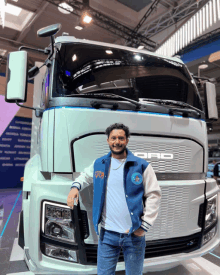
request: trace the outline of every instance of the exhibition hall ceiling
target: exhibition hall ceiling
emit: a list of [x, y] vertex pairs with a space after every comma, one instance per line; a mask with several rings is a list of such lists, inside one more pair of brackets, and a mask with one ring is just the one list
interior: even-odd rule
[[146, 1], [141, 0], [131, 1], [133, 0], [127, 1], [129, 0], [116, 0], [119, 2], [132, 9], [138, 12], [140, 11], [148, 5], [152, 3], [152, 0], [144, 0]]
[[[124, 38], [123, 33], [128, 27], [131, 31], [136, 30], [141, 37], [153, 43], [157, 46], [176, 30], [181, 26], [182, 22], [191, 17], [193, 13], [197, 9], [202, 5], [208, 2], [207, 0], [119, 0], [66, 0], [61, 1], [57, 0], [8, 0], [7, 3], [18, 8], [18, 10], [11, 8], [5, 14], [5, 26], [0, 26], [0, 58], [1, 72], [5, 72], [5, 66], [7, 54], [12, 51], [16, 51], [19, 47], [23, 45], [35, 48], [43, 49], [50, 44], [50, 38], [38, 38], [37, 31], [42, 28], [53, 24], [62, 23], [62, 28], [57, 36], [60, 36], [64, 32], [81, 39], [86, 39], [122, 45], [128, 45], [129, 41]], [[80, 31], [74, 28], [79, 24], [81, 8], [85, 3], [89, 3], [89, 7], [96, 15], [92, 24]], [[212, 64], [201, 73], [205, 76], [217, 78], [217, 85], [220, 83], [220, 63]], [[35, 61], [45, 61], [45, 55], [39, 53], [29, 52], [29, 66], [33, 66]], [[61, 13], [58, 9], [58, 5], [64, 2], [68, 3], [74, 8], [71, 14], [67, 14]], [[198, 74], [198, 66], [202, 60], [190, 64], [189, 68], [194, 74]], [[215, 131], [220, 132], [220, 120], [219, 127], [217, 122]], [[220, 110], [220, 98], [218, 95], [218, 109]], [[218, 94], [220, 94], [220, 86], [217, 86]], [[120, 31], [117, 27], [117, 22], [120, 27]]]
[[[58, 35], [62, 35], [63, 32], [67, 32], [71, 36], [82, 39], [86, 39], [104, 42], [114, 43], [122, 45], [126, 45], [127, 41], [124, 39], [123, 34], [126, 28], [133, 30], [138, 29], [138, 32], [141, 36], [151, 40], [155, 45], [159, 45], [172, 31], [180, 25], [182, 21], [188, 17], [201, 5], [207, 2], [207, 0], [144, 0], [125, 0], [80, 0], [82, 1], [69, 0], [8, 0], [7, 3], [22, 9], [19, 15], [14, 15], [6, 13], [5, 27], [0, 26], [0, 39], [1, 47], [9, 51], [17, 50], [23, 44], [34, 47], [44, 49], [50, 42], [49, 38], [41, 38], [37, 37], [37, 31], [46, 26], [57, 23], [62, 23], [62, 28]], [[94, 22], [80, 31], [75, 29], [75, 26], [79, 24], [79, 10], [82, 9], [82, 3], [89, 3], [89, 8], [97, 12]], [[64, 2], [74, 8], [71, 14], [67, 14], [61, 13], [58, 9], [58, 5]], [[39, 62], [44, 56], [39, 57], [35, 54], [30, 54], [34, 61], [38, 58]], [[110, 30], [110, 25], [116, 23], [120, 24], [120, 30], [117, 30], [117, 24]], [[148, 26], [153, 24], [150, 31]], [[103, 23], [96, 24], [101, 21]]]

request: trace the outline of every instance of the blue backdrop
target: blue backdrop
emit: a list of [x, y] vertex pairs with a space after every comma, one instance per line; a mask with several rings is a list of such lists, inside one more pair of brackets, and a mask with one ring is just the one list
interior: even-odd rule
[[31, 118], [19, 117], [15, 116], [5, 130], [0, 138], [0, 173], [1, 177], [0, 184], [0, 189], [17, 188], [22, 188], [23, 183], [22, 178], [24, 174], [24, 170], [25, 164], [30, 158], [31, 136], [31, 128], [32, 120]]

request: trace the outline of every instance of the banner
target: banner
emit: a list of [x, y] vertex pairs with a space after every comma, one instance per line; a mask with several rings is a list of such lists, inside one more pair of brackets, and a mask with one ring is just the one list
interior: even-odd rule
[[30, 159], [31, 141], [31, 131], [32, 119], [30, 118], [14, 116], [14, 117], [9, 124], [3, 133], [0, 138], [0, 177], [1, 175], [0, 184], [0, 189], [17, 188], [22, 188], [23, 184], [24, 169], [26, 162]]

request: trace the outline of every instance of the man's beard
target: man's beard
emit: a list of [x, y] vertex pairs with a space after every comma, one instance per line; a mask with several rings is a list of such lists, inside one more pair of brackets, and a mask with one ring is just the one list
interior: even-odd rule
[[114, 153], [116, 155], [120, 155], [124, 153], [125, 150], [126, 152], [126, 147], [125, 147], [119, 151], [112, 151], [114, 150], [114, 146], [113, 149], [109, 146], [110, 149], [112, 153]]

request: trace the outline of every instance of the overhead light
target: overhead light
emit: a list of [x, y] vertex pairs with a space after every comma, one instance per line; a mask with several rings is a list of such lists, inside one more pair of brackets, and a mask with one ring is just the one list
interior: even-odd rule
[[72, 61], [75, 61], [77, 58], [76, 54], [74, 54], [72, 58]]
[[205, 61], [201, 63], [198, 67], [198, 77], [202, 76], [201, 75], [201, 71], [200, 73], [201, 69], [205, 69], [209, 66], [206, 64], [205, 65]]
[[90, 16], [86, 13], [83, 17], [83, 22], [88, 23], [88, 24], [92, 21], [92, 17]]
[[80, 26], [75, 26], [75, 29], [80, 30], [82, 30], [84, 28]]
[[18, 2], [18, 0], [17, 0], [13, 0], [11, 1]]
[[144, 49], [144, 46], [141, 45], [137, 48], [141, 50]]
[[69, 14], [74, 10], [73, 7], [72, 7], [66, 3], [64, 2], [62, 3], [60, 3], [58, 9], [61, 13], [65, 14]]
[[106, 50], [106, 53], [108, 54], [112, 54], [114, 53], [110, 50]]
[[5, 7], [5, 12], [16, 16], [20, 16], [19, 15], [22, 9], [19, 7], [9, 4], [8, 3]]
[[209, 66], [206, 64], [201, 64], [201, 66], [200, 64], [198, 68], [201, 69], [205, 69]]
[[81, 30], [85, 27], [84, 26], [83, 24], [79, 22], [79, 23], [76, 27], [75, 25], [75, 29], [80, 30]]

